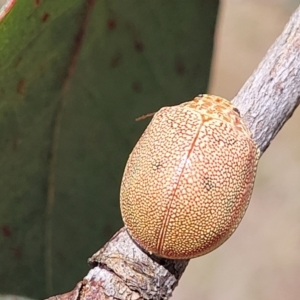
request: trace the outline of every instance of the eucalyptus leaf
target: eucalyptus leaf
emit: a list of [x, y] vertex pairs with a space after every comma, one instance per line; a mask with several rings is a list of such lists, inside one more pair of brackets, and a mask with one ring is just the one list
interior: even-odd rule
[[103, 0], [20, 0], [14, 2], [10, 11], [0, 22], [0, 168], [2, 172], [0, 185], [0, 292], [40, 298], [70, 290], [88, 272], [87, 258], [100, 248], [122, 225], [119, 208], [119, 188], [124, 167], [129, 154], [149, 120], [136, 122], [135, 118], [148, 113], [157, 111], [161, 106], [174, 105], [206, 91], [212, 54], [215, 24], [219, 1], [192, 0], [152, 1], [130, 0], [123, 1]]

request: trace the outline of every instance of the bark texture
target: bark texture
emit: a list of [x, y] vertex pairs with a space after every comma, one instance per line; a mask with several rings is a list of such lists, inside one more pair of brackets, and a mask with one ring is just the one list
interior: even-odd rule
[[[89, 262], [92, 268], [88, 274], [71, 292], [49, 298], [50, 299], [130, 299], [169, 299], [187, 265], [189, 260], [170, 260], [158, 258], [143, 251], [132, 241], [125, 228], [122, 228], [105, 246], [92, 256]], [[291, 117], [300, 100], [300, 6], [289, 21], [283, 32], [270, 49], [256, 70], [233, 100], [241, 115], [253, 134], [253, 138], [260, 149], [262, 154], [287, 120]]]
[[244, 121], [251, 131], [254, 139], [261, 151], [261, 155], [266, 149], [287, 120], [291, 117], [294, 111], [299, 104], [300, 98], [300, 7], [298, 7], [281, 34], [268, 51], [266, 55], [256, 70], [247, 81], [233, 100], [233, 102], [240, 111]]

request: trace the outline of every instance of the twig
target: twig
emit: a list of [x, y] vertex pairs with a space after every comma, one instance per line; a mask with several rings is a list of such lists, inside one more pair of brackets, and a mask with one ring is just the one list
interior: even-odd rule
[[267, 149], [270, 143], [285, 123], [292, 115], [299, 104], [300, 100], [300, 7], [298, 7], [281, 34], [268, 51], [266, 55], [256, 70], [248, 80], [234, 99], [233, 103], [238, 107], [245, 122], [251, 131], [254, 139], [261, 150], [261, 154]]

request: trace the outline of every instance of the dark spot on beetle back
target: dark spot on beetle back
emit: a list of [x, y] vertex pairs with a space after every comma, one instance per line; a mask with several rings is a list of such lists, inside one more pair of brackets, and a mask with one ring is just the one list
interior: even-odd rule
[[203, 183], [204, 188], [208, 191], [212, 190], [215, 186], [215, 185], [212, 180], [208, 177], [205, 177]]

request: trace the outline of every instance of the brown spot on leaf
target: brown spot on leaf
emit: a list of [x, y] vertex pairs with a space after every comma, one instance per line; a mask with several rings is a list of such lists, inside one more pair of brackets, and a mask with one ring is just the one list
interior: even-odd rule
[[43, 23], [47, 21], [49, 19], [50, 15], [49, 13], [45, 12], [42, 17], [41, 19]]
[[77, 62], [83, 43], [88, 24], [90, 20], [94, 5], [95, 5], [96, 0], [87, 0], [86, 6], [84, 14], [83, 19], [74, 38], [74, 44], [73, 49], [71, 55], [71, 57], [67, 71], [67, 75], [64, 80], [62, 89], [64, 93], [68, 90], [70, 83], [76, 68]]
[[41, 0], [34, 0], [35, 4], [35, 6], [39, 6], [41, 4]]
[[90, 8], [95, 5], [96, 0], [87, 0], [87, 4]]
[[133, 88], [131, 89], [137, 93], [140, 93], [142, 90], [142, 85], [140, 81], [135, 81], [136, 82], [133, 82], [131, 87]]
[[6, 225], [2, 225], [1, 230], [3, 236], [7, 238], [11, 237], [12, 233], [10, 228], [9, 226], [5, 224]]
[[177, 74], [181, 76], [184, 75], [184, 74], [186, 70], [185, 64], [184, 63], [182, 59], [183, 58], [177, 58], [175, 62], [175, 70]]
[[113, 30], [115, 29], [117, 24], [116, 25], [116, 20], [111, 18], [107, 20], [107, 24], [106, 25], [108, 30]]
[[17, 93], [23, 95], [25, 91], [26, 85], [26, 83], [24, 79], [22, 79], [18, 82], [17, 87]]
[[134, 43], [134, 47], [137, 52], [143, 52], [145, 47], [143, 42], [140, 40], [135, 40]]
[[15, 247], [11, 249], [13, 250], [12, 251], [14, 258], [19, 259], [22, 257], [22, 249], [19, 247]]
[[111, 59], [110, 62], [110, 66], [113, 68], [118, 67], [122, 62], [122, 55], [119, 53], [115, 54]]
[[12, 146], [13, 151], [18, 151], [21, 143], [21, 139], [18, 137], [16, 137], [13, 139]]

